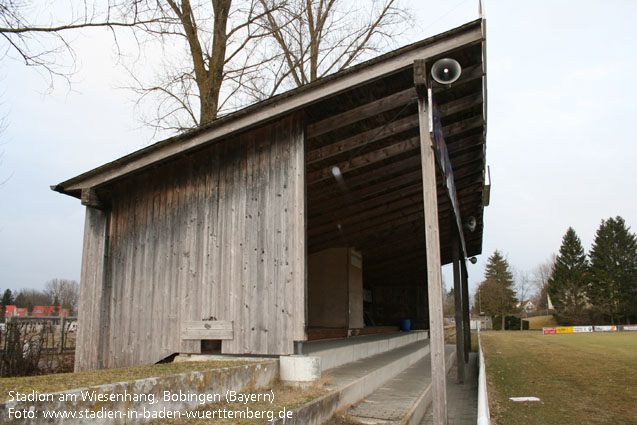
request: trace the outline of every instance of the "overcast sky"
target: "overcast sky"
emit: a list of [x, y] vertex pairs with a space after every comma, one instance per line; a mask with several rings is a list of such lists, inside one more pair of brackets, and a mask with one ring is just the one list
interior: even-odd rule
[[[485, 260], [496, 249], [502, 251], [517, 270], [531, 270], [559, 250], [561, 239], [568, 226], [573, 226], [588, 251], [601, 220], [621, 214], [629, 226], [637, 226], [637, 199], [635, 195], [637, 148], [635, 131], [637, 89], [635, 56], [637, 1], [528, 1], [492, 0], [486, 4], [487, 30], [488, 108], [487, 158], [492, 180], [491, 205], [485, 209], [484, 251], [477, 264], [468, 268], [472, 287], [482, 279]], [[0, 107], [8, 126], [0, 136], [0, 182], [5, 181], [0, 187], [0, 289], [41, 288], [51, 278], [80, 279], [84, 209], [78, 200], [51, 191], [48, 187], [154, 142], [152, 132], [141, 128], [131, 94], [119, 88], [127, 81], [116, 61], [111, 36], [96, 31], [76, 36], [74, 43], [80, 66], [71, 91], [61, 82], [47, 95], [48, 80], [17, 61], [0, 61]], [[478, 18], [478, 0], [454, 1], [410, 0], [415, 12], [415, 26], [399, 44], [408, 44]]]

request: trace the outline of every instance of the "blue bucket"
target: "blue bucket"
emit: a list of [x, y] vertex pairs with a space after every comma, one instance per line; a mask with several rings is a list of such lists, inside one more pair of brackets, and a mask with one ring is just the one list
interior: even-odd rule
[[400, 323], [400, 327], [401, 331], [408, 332], [411, 330], [411, 320], [409, 319], [402, 319]]

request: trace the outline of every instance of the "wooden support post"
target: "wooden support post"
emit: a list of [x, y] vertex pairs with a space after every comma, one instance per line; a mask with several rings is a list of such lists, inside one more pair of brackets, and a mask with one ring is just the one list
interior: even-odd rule
[[430, 348], [432, 387], [433, 420], [435, 425], [447, 425], [446, 370], [442, 294], [441, 260], [440, 255], [436, 177], [436, 165], [428, 115], [428, 104], [427, 93], [422, 84], [422, 80], [426, 80], [425, 72], [426, 68], [424, 61], [416, 61], [414, 65], [414, 76], [418, 91], [418, 104], [423, 195], [425, 230], [427, 276], [430, 334]]
[[457, 382], [460, 384], [464, 383], [464, 364], [465, 366], [464, 357], [465, 350], [464, 347], [464, 328], [463, 324], [462, 297], [460, 262], [459, 242], [455, 231], [454, 230], [452, 240], [452, 250], [453, 268], [454, 290], [455, 319], [456, 339], [456, 353], [457, 375]]
[[464, 329], [464, 355], [465, 363], [469, 363], [469, 354], [471, 347], [470, 313], [469, 304], [468, 281], [468, 276], [467, 271], [466, 262], [464, 259], [460, 262], [461, 266], [462, 290], [462, 306]]
[[60, 319], [59, 340], [59, 354], [63, 353], [64, 345], [64, 338], [65, 334], [64, 330], [65, 324], [65, 317], [61, 315]]
[[[80, 291], [78, 306], [78, 326], [75, 359], [75, 371], [92, 370], [102, 367], [105, 345], [105, 339], [108, 335], [108, 311], [111, 293], [109, 280], [107, 276], [108, 240], [110, 221], [110, 212], [87, 205], [86, 210]], [[95, 205], [95, 198], [89, 202]]]

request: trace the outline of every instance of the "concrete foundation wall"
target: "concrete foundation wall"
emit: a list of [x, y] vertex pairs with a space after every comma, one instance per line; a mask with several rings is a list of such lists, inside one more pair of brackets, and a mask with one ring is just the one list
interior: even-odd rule
[[[18, 425], [57, 424], [71, 425], [88, 424], [137, 424], [147, 422], [144, 412], [150, 415], [165, 411], [183, 411], [200, 407], [198, 400], [164, 400], [165, 391], [175, 395], [184, 394], [217, 394], [224, 398], [227, 391], [253, 391], [270, 387], [279, 376], [279, 360], [268, 360], [256, 364], [192, 372], [169, 376], [143, 379], [49, 394], [44, 401], [7, 401], [0, 404], [0, 422], [4, 424]], [[129, 394], [131, 398], [137, 395], [152, 396], [157, 402], [153, 404], [148, 401], [134, 401], [126, 399], [115, 401], [94, 401], [84, 400], [89, 394], [107, 396]], [[44, 412], [75, 412], [76, 418], [44, 419]], [[29, 412], [34, 418], [9, 419], [10, 409]], [[99, 418], [100, 413], [106, 417]], [[96, 415], [88, 418], [91, 413]], [[80, 418], [80, 411], [84, 417]]]

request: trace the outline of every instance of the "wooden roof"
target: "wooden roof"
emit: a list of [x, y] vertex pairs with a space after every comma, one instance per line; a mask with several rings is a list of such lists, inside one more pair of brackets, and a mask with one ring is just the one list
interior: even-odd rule
[[[417, 94], [414, 86], [413, 67], [408, 66], [378, 79], [307, 107], [306, 157], [308, 210], [308, 239], [310, 253], [335, 245], [355, 246], [363, 251], [366, 261], [365, 274], [380, 276], [390, 263], [394, 272], [409, 270], [419, 274], [424, 272], [424, 230]], [[459, 61], [463, 69], [460, 79], [449, 87], [434, 87], [434, 92], [452, 165], [462, 218], [473, 216], [478, 221], [474, 232], [464, 231], [468, 256], [481, 254], [483, 229], [483, 193], [485, 181], [486, 94], [484, 89], [486, 74], [483, 58], [484, 40], [479, 20], [446, 34], [455, 37], [461, 31], [480, 31], [480, 36], [435, 55], [424, 57], [430, 64], [440, 57], [451, 57]], [[451, 262], [451, 243], [455, 219], [440, 172], [437, 173], [442, 264]], [[340, 183], [333, 175], [334, 166], [341, 170], [343, 179]]]
[[[437, 58], [452, 57], [464, 68], [460, 79], [451, 86], [434, 88], [454, 175], [462, 218], [475, 217], [478, 225], [474, 232], [464, 232], [468, 256], [481, 254], [483, 227], [483, 196], [485, 172], [486, 104], [486, 70], [484, 58], [484, 21], [478, 20], [455, 29], [411, 45], [216, 120], [208, 125], [150, 146], [57, 185], [52, 189], [79, 198], [82, 189], [104, 187], [117, 180], [193, 150], [293, 112], [303, 111], [306, 118], [306, 163], [308, 223], [307, 232], [310, 253], [332, 246], [354, 246], [363, 250], [367, 259], [375, 259], [372, 268], [382, 268], [384, 262], [413, 264], [416, 259], [423, 263], [424, 233], [421, 171], [416, 93], [413, 76], [413, 61], [421, 58], [433, 63]], [[450, 236], [455, 222], [451, 206], [439, 175], [438, 182], [439, 216], [443, 265], [451, 261]], [[334, 166], [342, 172], [342, 179], [334, 178]]]

